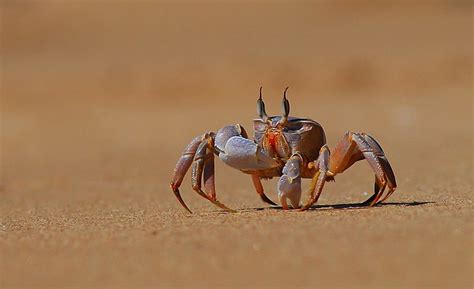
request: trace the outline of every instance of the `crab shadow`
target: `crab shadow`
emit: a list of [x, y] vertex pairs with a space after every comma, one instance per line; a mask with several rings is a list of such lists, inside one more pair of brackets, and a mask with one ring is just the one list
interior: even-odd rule
[[[380, 207], [410, 207], [419, 206], [436, 203], [432, 201], [420, 201], [422, 202], [415, 201], [412, 202], [390, 202], [378, 204], [372, 207], [359, 203], [349, 203], [337, 204], [319, 205], [315, 205], [309, 208], [308, 207], [308, 211], [321, 210], [321, 209], [328, 210], [343, 210], [366, 209], [370, 209]], [[248, 208], [239, 211], [258, 211], [270, 209], [273, 210], [283, 210], [282, 206], [272, 206], [268, 207]]]

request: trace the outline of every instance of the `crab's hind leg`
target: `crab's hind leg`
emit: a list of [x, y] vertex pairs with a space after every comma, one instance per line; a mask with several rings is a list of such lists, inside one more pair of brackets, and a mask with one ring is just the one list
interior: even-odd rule
[[195, 154], [197, 149], [200, 144], [204, 139], [208, 138], [209, 134], [207, 132], [206, 134], [196, 137], [190, 142], [184, 150], [175, 167], [174, 171], [172, 175], [170, 186], [181, 205], [190, 213], [192, 213], [182, 198], [180, 193], [179, 188], [184, 178], [194, 159]]
[[[229, 208], [223, 204], [218, 201], [216, 195], [215, 191], [214, 168], [213, 140], [211, 137], [210, 137], [207, 139], [202, 141], [198, 147], [194, 158], [194, 162], [192, 168], [192, 187], [197, 193], [217, 206], [227, 211], [232, 212], [237, 212], [234, 210]], [[207, 194], [202, 191], [201, 186], [203, 175], [204, 172], [204, 186]]]

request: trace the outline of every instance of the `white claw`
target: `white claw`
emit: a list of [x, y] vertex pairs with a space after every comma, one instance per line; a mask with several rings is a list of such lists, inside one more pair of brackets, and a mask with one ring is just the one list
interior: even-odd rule
[[291, 204], [293, 208], [300, 208], [301, 190], [301, 178], [299, 177], [294, 178], [284, 175], [279, 180], [277, 185], [278, 197], [281, 204], [285, 207], [286, 199], [289, 199]]
[[263, 151], [256, 143], [248, 139], [244, 138], [240, 136], [233, 136], [227, 140], [223, 153], [219, 154], [219, 158], [228, 165], [237, 169], [244, 170], [253, 170], [273, 168], [278, 166], [277, 162]]
[[300, 208], [301, 188], [301, 174], [300, 176], [301, 159], [298, 157], [294, 158], [293, 156], [286, 164], [282, 171], [283, 173], [278, 182], [277, 187], [278, 197], [283, 207], [286, 207], [286, 199], [289, 199], [291, 204], [293, 208]]

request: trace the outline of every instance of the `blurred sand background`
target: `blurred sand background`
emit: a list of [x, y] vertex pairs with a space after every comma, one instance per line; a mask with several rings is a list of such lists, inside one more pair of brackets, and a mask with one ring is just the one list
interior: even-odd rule
[[[207, 2], [101, 1], [1, 1], [1, 39], [0, 282], [0, 288], [335, 288], [473, 288], [472, 187], [473, 7], [471, 1], [317, 1], [313, 3], [229, 2]], [[272, 209], [260, 202], [248, 176], [217, 163], [218, 198], [240, 212], [227, 215], [193, 193], [187, 176], [181, 193], [195, 214], [187, 216], [169, 189], [169, 177], [182, 150], [194, 135], [238, 122], [250, 131], [259, 85], [263, 85], [268, 112], [279, 114], [282, 91], [288, 84], [292, 115], [310, 117], [323, 124], [332, 148], [346, 130], [365, 131], [379, 139], [397, 175], [399, 188], [388, 203], [371, 209], [350, 206], [367, 198], [372, 189], [373, 175], [368, 165], [361, 161], [326, 187], [316, 210], [300, 213]], [[275, 180], [264, 182], [269, 196], [275, 200]]]

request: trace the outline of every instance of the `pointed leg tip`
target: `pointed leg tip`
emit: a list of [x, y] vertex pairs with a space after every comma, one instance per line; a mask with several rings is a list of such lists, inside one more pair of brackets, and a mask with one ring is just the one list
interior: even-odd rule
[[308, 210], [311, 206], [312, 205], [305, 205], [301, 207], [297, 210], [301, 211], [305, 211]]
[[183, 203], [185, 202], [181, 203], [181, 204], [186, 211], [191, 214], [193, 214], [193, 212], [187, 207], [188, 206]]
[[194, 214], [193, 213], [189, 208], [184, 202], [185, 201], [180, 200], [180, 203], [185, 210], [190, 214]]
[[275, 206], [276, 206], [278, 205], [271, 200], [265, 195], [261, 195], [261, 197], [262, 201], [268, 204]]
[[226, 211], [226, 212], [233, 213], [238, 213], [238, 211], [227, 207], [225, 206], [220, 207]]
[[216, 200], [212, 200], [210, 199], [211, 202], [217, 206], [223, 209], [228, 212], [235, 213], [239, 212], [238, 211], [230, 208], [225, 205], [222, 203]]
[[172, 188], [175, 195], [179, 202], [185, 210], [189, 212], [190, 214], [194, 214], [193, 213], [185, 203], [180, 194], [179, 190], [176, 188], [175, 188], [173, 183], [171, 183], [171, 188]]

